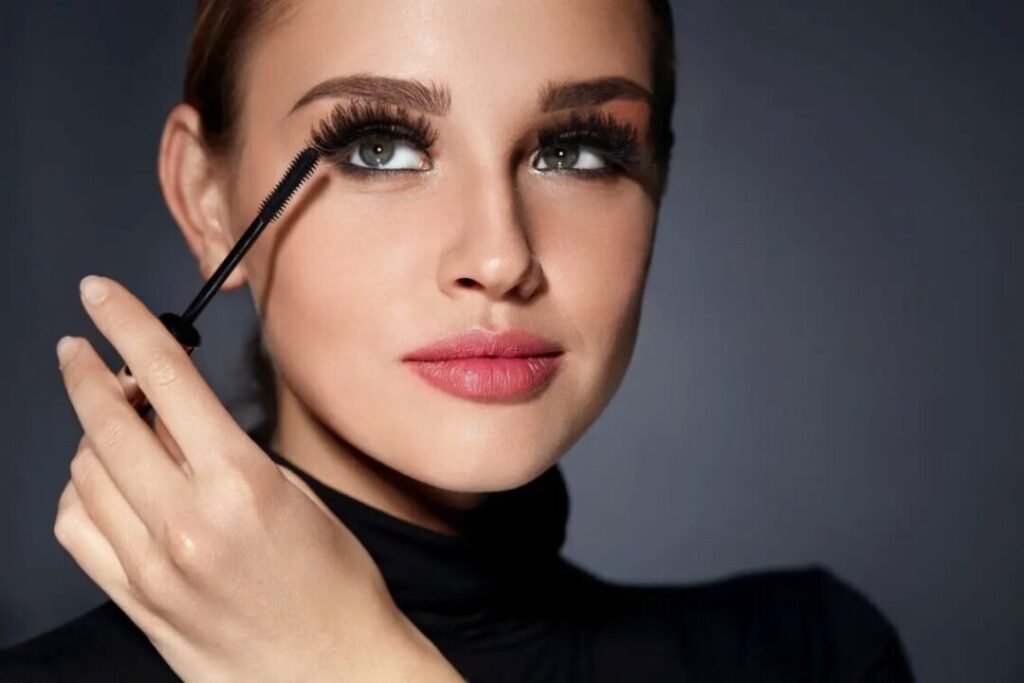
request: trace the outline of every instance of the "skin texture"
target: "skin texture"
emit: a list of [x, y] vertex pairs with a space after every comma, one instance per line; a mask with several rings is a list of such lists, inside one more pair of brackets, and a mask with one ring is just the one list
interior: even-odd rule
[[[86, 339], [64, 338], [57, 349], [64, 385], [85, 433], [71, 462], [71, 478], [60, 498], [53, 534], [91, 579], [133, 620], [180, 678], [187, 681], [288, 680], [461, 681], [456, 671], [393, 603], [383, 579], [366, 550], [300, 479], [268, 458], [233, 419], [161, 322], [130, 292], [114, 280], [92, 276], [83, 279], [83, 304], [92, 321], [134, 371], [131, 380], [113, 374]], [[159, 415], [154, 430], [135, 413], [126, 398], [140, 388]]]
[[[203, 152], [195, 115], [185, 106], [172, 112], [164, 138], [162, 172], [167, 200], [207, 277], [224, 257], [293, 156], [337, 100], [317, 100], [289, 115], [292, 105], [317, 82], [340, 75], [370, 73], [447, 84], [453, 98], [448, 116], [428, 118], [439, 133], [431, 172], [369, 181], [348, 177], [323, 164], [282, 219], [260, 238], [225, 287], [250, 286], [279, 375], [280, 425], [275, 446], [323, 481], [390, 513], [435, 529], [457, 533], [456, 511], [477, 505], [485, 494], [525, 484], [554, 463], [600, 414], [621, 382], [634, 345], [656, 216], [649, 178], [586, 179], [530, 169], [538, 128], [569, 113], [537, 113], [537, 90], [550, 79], [625, 76], [650, 89], [648, 17], [643, 0], [517, 0], [513, 2], [342, 2], [315, 0], [298, 4], [254, 43], [242, 77], [238, 144], [229, 159], [212, 159]], [[478, 326], [495, 331], [519, 326], [553, 339], [565, 347], [562, 369], [543, 393], [527, 402], [485, 404], [455, 397], [431, 387], [401, 363], [401, 355], [447, 334]], [[618, 99], [598, 107], [634, 124], [645, 141], [651, 111], [645, 102]]]
[[[331, 486], [414, 523], [457, 535], [459, 513], [480, 503], [488, 493], [522, 485], [549, 468], [598, 416], [622, 381], [634, 345], [656, 218], [653, 171], [596, 179], [532, 168], [537, 128], [568, 113], [537, 113], [537, 90], [550, 79], [629, 78], [649, 89], [649, 47], [644, 0], [312, 1], [301, 3], [255, 41], [242, 78], [243, 101], [237, 147], [223, 157], [208, 152], [195, 109], [179, 104], [168, 116], [160, 147], [159, 174], [166, 201], [206, 277], [212, 273], [332, 101], [319, 100], [288, 114], [302, 94], [325, 78], [360, 72], [445, 83], [452, 93], [450, 114], [431, 119], [440, 136], [427, 173], [358, 180], [324, 162], [279, 224], [272, 225], [225, 284], [225, 290], [249, 285], [279, 372], [280, 427], [274, 447]], [[53, 533], [88, 575], [127, 613], [184, 680], [337, 680], [337, 671], [352, 671], [352, 680], [460, 680], [457, 673], [393, 604], [377, 567], [358, 541], [294, 475], [272, 462], [238, 425], [155, 315], [122, 284], [98, 277], [108, 293], [101, 303], [82, 303], [98, 329], [135, 373], [133, 379], [111, 372], [84, 338], [60, 346], [61, 375], [84, 432], [57, 513]], [[479, 403], [440, 393], [401, 364], [400, 356], [443, 335], [477, 326], [487, 329], [527, 328], [563, 345], [562, 370], [542, 393], [515, 403]], [[634, 125], [646, 146], [649, 111], [646, 102], [624, 99], [600, 106]], [[125, 396], [143, 390], [158, 417], [152, 426], [137, 416]]]

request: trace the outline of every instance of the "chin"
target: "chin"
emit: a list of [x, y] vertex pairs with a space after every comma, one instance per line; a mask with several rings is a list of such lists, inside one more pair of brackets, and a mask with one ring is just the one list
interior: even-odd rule
[[435, 442], [436, 447], [411, 455], [403, 467], [398, 468], [407, 476], [434, 487], [448, 491], [464, 493], [496, 492], [520, 487], [538, 477], [557, 461], [561, 453], [545, 447], [540, 441], [522, 438], [513, 444], [498, 442], [484, 445], [476, 444], [445, 444]]

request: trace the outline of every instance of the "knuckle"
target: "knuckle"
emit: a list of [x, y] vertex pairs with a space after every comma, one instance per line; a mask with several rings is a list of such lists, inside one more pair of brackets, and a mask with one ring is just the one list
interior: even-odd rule
[[246, 495], [239, 489], [233, 487], [226, 489], [222, 489], [218, 495], [208, 497], [204, 509], [208, 515], [211, 523], [217, 528], [223, 530], [227, 533], [237, 533], [240, 529], [244, 520], [246, 504]]
[[126, 423], [122, 416], [114, 413], [107, 413], [98, 419], [98, 421], [93, 431], [93, 442], [101, 449], [116, 449], [123, 445], [127, 436]]
[[53, 525], [53, 535], [62, 547], [67, 547], [67, 542], [71, 531], [68, 527], [68, 515], [64, 510], [60, 510], [55, 517]]
[[172, 591], [174, 585], [173, 580], [173, 575], [167, 563], [155, 557], [156, 553], [147, 553], [143, 559], [126, 568], [126, 576], [130, 587], [135, 594], [149, 602], [160, 604], [164, 603]]
[[65, 510], [71, 506], [73, 502], [74, 492], [74, 483], [70, 479], [62, 491], [58, 501], [57, 509], [59, 513]]
[[237, 532], [253, 521], [263, 507], [267, 506], [271, 501], [269, 483], [258, 474], [242, 468], [228, 467], [218, 475], [206, 501], [212, 519], [220, 525]]
[[205, 563], [204, 550], [207, 546], [200, 531], [194, 526], [190, 527], [179, 523], [169, 523], [165, 525], [164, 540], [167, 553], [172, 563], [184, 573], [194, 575], [201, 572]]
[[249, 475], [244, 468], [230, 465], [221, 469], [217, 474], [215, 481], [216, 498], [223, 500], [232, 506], [236, 504], [244, 502], [253, 495], [253, 483]]
[[67, 507], [58, 511], [53, 524], [53, 534], [61, 546], [68, 550], [73, 545], [80, 532], [82, 525], [81, 513], [73, 508]]
[[92, 473], [92, 469], [95, 465], [95, 457], [89, 448], [83, 448], [77, 452], [71, 461], [70, 466], [71, 481], [80, 489], [84, 488], [88, 483]]
[[178, 355], [165, 349], [155, 350], [145, 365], [145, 374], [155, 386], [168, 386], [179, 382], [184, 375], [184, 364]]

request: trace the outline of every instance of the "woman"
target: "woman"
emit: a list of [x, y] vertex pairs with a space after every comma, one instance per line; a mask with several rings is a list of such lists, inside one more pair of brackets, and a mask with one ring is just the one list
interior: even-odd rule
[[598, 417], [621, 383], [633, 350], [669, 160], [674, 77], [671, 10], [660, 0], [377, 1], [204, 0], [199, 2], [182, 103], [170, 111], [160, 144], [159, 177], [166, 201], [206, 278], [218, 266], [287, 162], [315, 131], [333, 146], [287, 214], [258, 241], [223, 288], [249, 287], [261, 320], [267, 421], [248, 435], [236, 424], [159, 321], [120, 283], [94, 276], [81, 283], [84, 309], [125, 360], [159, 416], [154, 432], [132, 412], [119, 382], [84, 339], [64, 340], [58, 347], [62, 376], [84, 432], [54, 525], [57, 538], [112, 600], [80, 618], [8, 650], [0, 670], [10, 680], [213, 680], [730, 681], [911, 680], [899, 639], [886, 619], [855, 591], [822, 570], [766, 573], [693, 587], [629, 587], [601, 580], [559, 556], [569, 504], [557, 460]]

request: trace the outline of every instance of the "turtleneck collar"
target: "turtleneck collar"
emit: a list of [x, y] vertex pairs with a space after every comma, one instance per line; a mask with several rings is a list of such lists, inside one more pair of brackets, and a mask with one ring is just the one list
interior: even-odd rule
[[568, 493], [562, 471], [557, 463], [535, 479], [515, 489], [491, 493], [480, 506], [465, 514], [465, 533], [455, 537], [394, 516], [325, 484], [271, 448], [266, 441], [257, 441], [274, 461], [299, 475], [364, 546], [376, 562], [398, 607], [422, 630], [433, 638], [486, 636], [490, 632], [508, 633], [509, 627], [530, 628], [538, 614], [550, 607], [551, 595], [563, 563], [560, 553], [564, 541], [569, 509]]

